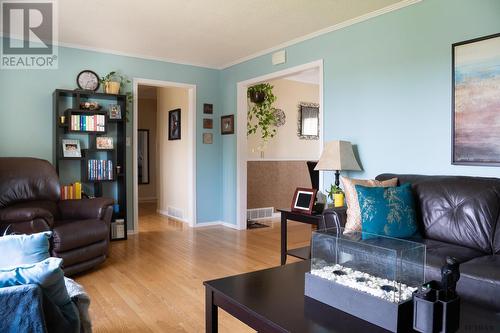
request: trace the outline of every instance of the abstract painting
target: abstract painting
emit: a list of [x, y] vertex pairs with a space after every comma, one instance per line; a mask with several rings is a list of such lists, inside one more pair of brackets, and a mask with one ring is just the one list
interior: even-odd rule
[[493, 35], [453, 44], [452, 48], [453, 58], [453, 134], [452, 163], [464, 165], [479, 165], [500, 166], [500, 34]]

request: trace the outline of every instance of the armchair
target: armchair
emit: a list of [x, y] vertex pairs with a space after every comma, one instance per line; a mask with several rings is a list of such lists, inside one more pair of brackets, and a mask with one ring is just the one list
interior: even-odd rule
[[51, 240], [51, 255], [62, 258], [65, 275], [71, 275], [91, 268], [105, 261], [109, 246], [109, 228], [112, 215], [112, 200], [105, 198], [60, 201], [60, 186], [58, 177], [52, 165], [48, 161], [32, 158], [0, 158], [0, 232], [17, 233], [24, 233], [29, 234], [49, 230], [53, 230], [53, 236]]

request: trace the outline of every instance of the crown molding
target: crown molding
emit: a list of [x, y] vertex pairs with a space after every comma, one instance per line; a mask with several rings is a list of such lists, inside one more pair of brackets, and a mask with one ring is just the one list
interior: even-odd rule
[[216, 70], [221, 68], [216, 66], [212, 66], [207, 64], [190, 62], [185, 61], [181, 61], [174, 59], [162, 57], [158, 57], [136, 53], [131, 53], [114, 50], [113, 49], [97, 48], [77, 44], [60, 42], [56, 42], [55, 45], [62, 47], [77, 49], [81, 49], [82, 50], [109, 54], [128, 57], [149, 60], [164, 62], [181, 65], [184, 65]]
[[395, 11], [420, 2], [424, 0], [406, 0], [384, 7], [380, 9], [337, 24], [317, 31], [291, 40], [267, 49], [263, 50], [228, 63], [217, 69], [222, 70], [270, 53], [299, 43], [325, 34], [348, 27], [353, 25], [390, 12]]

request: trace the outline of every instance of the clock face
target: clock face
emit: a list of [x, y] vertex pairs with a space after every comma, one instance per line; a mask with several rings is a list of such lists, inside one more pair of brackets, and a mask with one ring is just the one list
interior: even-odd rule
[[92, 71], [88, 70], [84, 70], [78, 74], [77, 81], [77, 83], [80, 89], [90, 90], [95, 91], [99, 88], [99, 79], [96, 73]]

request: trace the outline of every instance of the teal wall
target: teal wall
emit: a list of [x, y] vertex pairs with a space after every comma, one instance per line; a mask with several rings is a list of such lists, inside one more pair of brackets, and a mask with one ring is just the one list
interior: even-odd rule
[[[220, 114], [218, 88], [219, 71], [189, 66], [100, 53], [69, 48], [59, 48], [59, 68], [55, 70], [0, 70], [0, 156], [29, 156], [52, 160], [52, 139], [53, 131], [52, 92], [57, 88], [75, 89], [75, 77], [82, 69], [91, 69], [102, 75], [112, 70], [118, 70], [131, 78], [140, 78], [173, 81], [197, 85], [197, 146], [196, 157], [197, 179], [197, 221], [202, 222], [220, 220], [222, 207], [221, 202], [222, 195], [221, 186], [221, 143], [219, 133], [219, 122], [214, 120], [214, 145], [202, 145], [202, 116], [203, 103], [214, 103], [213, 119], [217, 119]], [[128, 172], [127, 186], [128, 194], [128, 220], [130, 229], [133, 215], [132, 184], [132, 173]], [[127, 147], [127, 168], [132, 171], [132, 147]], [[132, 135], [132, 123], [129, 122], [127, 132], [128, 137]]]
[[[348, 140], [357, 146], [364, 171], [350, 175], [362, 177], [373, 177], [382, 172], [434, 174], [455, 174], [489, 176], [500, 176], [500, 168], [451, 166], [451, 43], [500, 32], [500, 0], [425, 0], [419, 3], [286, 48], [287, 64], [271, 66], [271, 55], [265, 55], [221, 71], [221, 103], [224, 114], [234, 113], [236, 109], [236, 83], [241, 81], [320, 59], [324, 59], [324, 125], [325, 141], [340, 139]], [[222, 137], [223, 193], [223, 217], [225, 222], [236, 223], [236, 136]]]
[[[425, 0], [419, 3], [319, 37], [305, 41], [287, 48], [287, 64], [271, 66], [271, 55], [265, 55], [221, 71], [66, 48], [59, 49], [59, 69], [52, 71], [0, 71], [0, 156], [31, 156], [52, 159], [52, 91], [57, 88], [75, 88], [74, 78], [81, 69], [90, 68], [102, 74], [117, 69], [131, 77], [183, 82], [197, 85], [197, 212], [198, 222], [221, 220], [236, 224], [236, 135], [220, 136], [218, 116], [236, 113], [236, 83], [241, 81], [320, 59], [324, 59], [324, 125], [325, 141], [336, 139], [348, 140], [357, 146], [364, 171], [350, 175], [362, 177], [372, 177], [382, 172], [500, 176], [500, 168], [452, 166], [450, 162], [451, 150], [451, 43], [500, 32], [500, 0]], [[214, 145], [202, 145], [202, 103], [214, 103]], [[130, 223], [132, 215], [132, 180], [129, 172], [128, 186]], [[128, 168], [131, 168], [132, 148], [128, 148]], [[129, 123], [129, 136], [133, 126]]]

